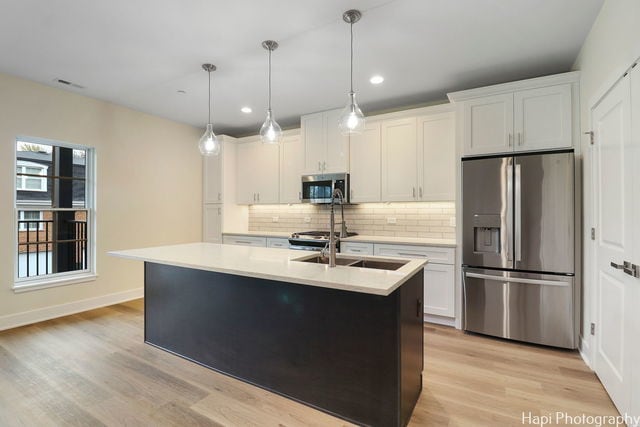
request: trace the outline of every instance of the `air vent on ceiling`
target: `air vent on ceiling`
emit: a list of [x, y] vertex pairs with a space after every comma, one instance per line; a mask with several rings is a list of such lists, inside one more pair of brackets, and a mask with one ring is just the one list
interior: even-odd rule
[[53, 80], [55, 82], [62, 85], [68, 86], [79, 89], [84, 89], [85, 87], [75, 83], [71, 82], [70, 81], [58, 78], [57, 78]]

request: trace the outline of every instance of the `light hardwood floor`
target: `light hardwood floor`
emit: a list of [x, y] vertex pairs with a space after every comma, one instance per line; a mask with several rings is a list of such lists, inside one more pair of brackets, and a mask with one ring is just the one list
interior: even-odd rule
[[[0, 426], [101, 426], [340, 426], [349, 424], [321, 412], [217, 373], [143, 343], [143, 302], [139, 300], [15, 329], [0, 332]], [[559, 411], [573, 414], [618, 415], [597, 378], [584, 364], [576, 353], [521, 344], [467, 334], [445, 327], [425, 325], [425, 357], [424, 388], [409, 426], [522, 426], [522, 414], [545, 415]]]

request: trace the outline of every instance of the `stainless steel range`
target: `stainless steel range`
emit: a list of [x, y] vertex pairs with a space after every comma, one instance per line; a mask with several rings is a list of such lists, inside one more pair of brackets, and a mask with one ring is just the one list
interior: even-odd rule
[[[323, 249], [329, 241], [329, 231], [307, 231], [303, 232], [299, 232], [293, 233], [289, 239], [290, 249], [301, 250], [318, 251]], [[357, 233], [349, 231], [348, 236], [355, 236]], [[337, 239], [340, 233], [336, 231], [335, 235]], [[338, 251], [340, 243], [338, 239], [337, 247]]]

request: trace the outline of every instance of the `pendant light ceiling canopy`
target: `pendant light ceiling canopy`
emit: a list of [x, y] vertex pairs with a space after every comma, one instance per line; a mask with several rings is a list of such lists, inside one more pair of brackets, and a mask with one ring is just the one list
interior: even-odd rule
[[206, 63], [202, 65], [202, 69], [208, 72], [209, 84], [208, 122], [204, 133], [200, 139], [198, 145], [200, 152], [203, 156], [212, 156], [220, 154], [220, 143], [213, 131], [213, 127], [211, 119], [211, 72], [217, 69], [215, 65]]
[[279, 47], [278, 42], [271, 40], [266, 40], [262, 42], [262, 47], [268, 51], [268, 104], [267, 115], [265, 121], [261, 127], [260, 132], [260, 136], [263, 143], [268, 144], [275, 144], [279, 143], [282, 137], [282, 130], [278, 123], [276, 122], [272, 112], [271, 103], [271, 56], [273, 51]]
[[343, 20], [350, 25], [350, 90], [348, 96], [348, 103], [341, 113], [339, 121], [339, 126], [342, 134], [346, 135], [353, 134], [357, 134], [363, 131], [365, 124], [365, 118], [356, 101], [355, 94], [353, 87], [353, 24], [359, 21], [362, 15], [360, 11], [353, 9], [343, 13]]

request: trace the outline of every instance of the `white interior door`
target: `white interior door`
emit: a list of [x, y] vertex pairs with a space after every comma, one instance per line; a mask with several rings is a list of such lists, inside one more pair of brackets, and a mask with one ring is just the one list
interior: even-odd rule
[[[640, 265], [640, 148], [640, 66], [637, 66], [630, 71], [631, 85], [631, 101], [632, 141], [630, 149], [631, 164], [633, 165], [633, 185], [631, 194], [635, 196], [631, 198], [633, 205], [633, 216], [636, 220], [632, 224], [633, 254], [629, 260], [632, 264]], [[640, 416], [640, 316], [634, 311], [629, 311], [632, 322], [629, 343], [631, 347], [630, 352], [632, 358], [631, 363], [634, 368], [632, 372], [632, 386], [630, 414], [636, 417]], [[633, 279], [634, 285], [630, 287], [630, 297], [627, 304], [636, 311], [640, 305], [640, 278]]]
[[631, 307], [632, 287], [638, 285], [637, 280], [612, 266], [612, 262], [618, 264], [630, 259], [633, 251], [633, 212], [632, 208], [633, 192], [632, 186], [633, 162], [631, 150], [631, 122], [630, 79], [627, 74], [592, 110], [592, 126], [595, 133], [594, 158], [594, 185], [596, 228], [596, 256], [594, 267], [596, 290], [594, 297], [597, 305], [595, 364], [596, 372], [616, 406], [621, 413], [629, 413], [632, 376], [631, 345], [639, 337], [631, 335], [631, 324], [638, 308]]

